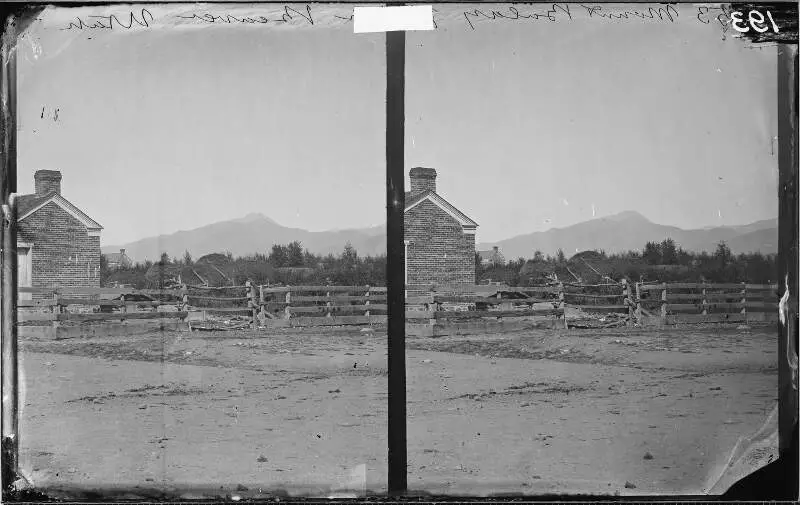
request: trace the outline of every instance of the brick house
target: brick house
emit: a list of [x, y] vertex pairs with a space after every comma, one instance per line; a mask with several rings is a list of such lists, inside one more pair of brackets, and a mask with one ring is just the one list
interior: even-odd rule
[[124, 248], [120, 248], [119, 253], [111, 253], [105, 254], [106, 263], [108, 270], [115, 270], [121, 268], [127, 268], [132, 266], [133, 264], [132, 260], [128, 257]]
[[436, 172], [433, 168], [415, 167], [410, 170], [410, 190], [405, 196], [404, 224], [406, 268], [406, 285], [439, 285], [462, 286], [475, 284], [475, 235], [478, 224], [436, 193]]
[[478, 255], [480, 256], [481, 264], [484, 266], [490, 266], [494, 267], [501, 266], [505, 265], [505, 258], [499, 250], [499, 246], [494, 246], [492, 250], [478, 251]]
[[[18, 196], [18, 286], [53, 288], [62, 287], [99, 287], [100, 241], [101, 226], [60, 194], [62, 174], [58, 171], [40, 170], [35, 173], [35, 194]], [[21, 293], [19, 298], [31, 298]]]

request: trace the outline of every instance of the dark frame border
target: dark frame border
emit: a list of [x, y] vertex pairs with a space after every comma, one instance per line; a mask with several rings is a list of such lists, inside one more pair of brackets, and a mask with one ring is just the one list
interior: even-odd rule
[[388, 352], [388, 490], [390, 495], [404, 494], [407, 490], [407, 421], [405, 345], [405, 298], [404, 213], [405, 205], [404, 182], [405, 88], [405, 32], [386, 32], [386, 62], [387, 70], [386, 93], [386, 140], [387, 258]]
[[[778, 49], [779, 125], [779, 263], [789, 296], [781, 306], [784, 323], [779, 325], [779, 459], [734, 486], [722, 499], [774, 499], [793, 500], [797, 498], [797, 451], [798, 393], [797, 374], [798, 324], [798, 58], [796, 23], [794, 41], [787, 43], [783, 40]], [[386, 129], [387, 185], [387, 255], [389, 383], [389, 493], [396, 497], [407, 492], [406, 388], [403, 253], [405, 32], [386, 33], [387, 79]], [[17, 36], [47, 3], [34, 0], [31, 7], [24, 3], [8, 3], [0, 7], [3, 23], [0, 99], [0, 131], [2, 135], [0, 158], [0, 203], [8, 205], [13, 217], [13, 203], [9, 196], [16, 191], [16, 65], [14, 48]], [[4, 499], [32, 499], [35, 495], [7, 495], [5, 486], [17, 478], [17, 401], [15, 300], [4, 301], [2, 314], [3, 390], [3, 411], [2, 474]], [[16, 253], [3, 268], [3, 294], [15, 291]], [[604, 497], [594, 498], [603, 501], [665, 501], [665, 497]], [[63, 6], [98, 5], [124, 2], [61, 1], [52, 4]], [[13, 227], [7, 227], [5, 219], [0, 242], [13, 245]], [[506, 497], [496, 501], [547, 501], [554, 497]], [[489, 4], [498, 2], [438, 0], [434, 2], [402, 2], [407, 3], [446, 3]], [[760, 487], [764, 482], [774, 491], [767, 498], [745, 483]], [[587, 497], [570, 497], [564, 501], [585, 501]], [[358, 3], [401, 4], [391, 0], [385, 2], [362, 2]], [[711, 497], [699, 496], [692, 501], [707, 501]], [[463, 502], [487, 499], [458, 498]], [[168, 0], [164, 2], [141, 2], [146, 4], [179, 2]], [[775, 5], [797, 3], [777, 1]], [[649, 3], [639, 0], [623, 3]], [[759, 3], [731, 5], [763, 5]], [[284, 2], [259, 2], [252, 3], [288, 3]], [[352, 3], [332, 1], [324, 3]]]

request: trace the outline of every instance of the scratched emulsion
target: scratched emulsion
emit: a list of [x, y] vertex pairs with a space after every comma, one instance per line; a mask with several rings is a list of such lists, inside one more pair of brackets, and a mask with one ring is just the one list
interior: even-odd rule
[[[556, 4], [435, 5], [436, 31], [408, 34], [406, 68], [406, 168], [424, 176], [406, 189], [436, 191], [417, 201], [430, 230], [441, 218], [448, 232], [470, 229], [476, 248], [455, 271], [442, 273], [449, 249], [426, 266], [435, 275], [476, 275], [475, 282], [517, 286], [526, 279], [552, 285], [698, 279], [697, 270], [716, 276], [712, 260], [767, 265], [757, 283], [772, 283], [776, 173], [775, 48], [750, 42], [732, 28], [734, 10], [722, 5]], [[36, 170], [59, 170], [64, 197], [104, 225], [100, 243], [109, 258], [128, 256], [145, 265], [126, 277], [103, 273], [105, 285], [154, 282], [243, 284], [227, 255], [260, 285], [379, 286], [385, 200], [385, 58], [383, 34], [352, 34], [351, 5], [183, 5], [47, 8], [19, 40], [19, 192], [32, 195]], [[33, 487], [51, 494], [99, 490], [103, 496], [261, 497], [285, 493], [326, 496], [386, 491], [386, 336], [384, 326], [285, 329], [271, 322], [292, 310], [328, 311], [330, 294], [317, 288], [312, 300], [271, 298], [256, 328], [231, 315], [193, 322], [196, 332], [67, 329], [69, 338], [20, 337], [21, 474]], [[567, 329], [544, 327], [408, 338], [408, 478], [410, 490], [454, 494], [523, 493], [669, 494], [722, 492], [736, 478], [774, 459], [777, 369], [775, 325], [746, 324], [657, 328], [620, 325], [624, 317], [571, 308]], [[618, 269], [608, 255], [627, 253], [636, 270]], [[433, 232], [409, 242], [409, 251], [436, 238]], [[679, 264], [679, 246], [696, 254], [688, 264]], [[717, 248], [719, 236], [743, 243]], [[380, 292], [368, 310], [380, 315]], [[202, 307], [196, 290], [188, 308]]]
[[[59, 200], [42, 208], [60, 220], [28, 230], [32, 284], [52, 286], [67, 280], [95, 287], [129, 290], [164, 287], [167, 283], [193, 285], [186, 302], [156, 307], [162, 313], [187, 308], [196, 331], [141, 330], [135, 324], [61, 324], [58, 331], [72, 331], [70, 338], [56, 340], [29, 324], [20, 332], [20, 471], [30, 486], [47, 494], [73, 498], [98, 497], [244, 497], [279, 495], [347, 496], [386, 492], [386, 326], [316, 326], [299, 331], [268, 325], [288, 313], [273, 294], [255, 329], [249, 329], [245, 281], [268, 288], [303, 279], [312, 286], [359, 286], [355, 292], [342, 292], [335, 320], [381, 318], [381, 292], [368, 289], [384, 286], [385, 240], [381, 235], [385, 204], [384, 156], [385, 58], [382, 34], [353, 35], [351, 4], [136, 5], [45, 9], [18, 40], [19, 193], [46, 199], [54, 189], [81, 213]], [[61, 318], [95, 319], [120, 309], [70, 306], [58, 312]], [[84, 215], [98, 222], [103, 262], [95, 248], [69, 248], [88, 241]], [[125, 309], [144, 317], [151, 308], [133, 303]], [[37, 250], [56, 265], [45, 274]], [[312, 302], [299, 307], [311, 316], [322, 305]], [[204, 286], [239, 285], [230, 291], [204, 290]], [[205, 313], [200, 307], [245, 311]], [[353, 313], [348, 297], [364, 299]], [[178, 245], [188, 230], [199, 238]], [[317, 289], [306, 297], [327, 297]]]
[[[777, 50], [774, 44], [755, 44], [733, 28], [737, 10], [718, 4], [617, 4], [583, 3], [434, 5], [435, 31], [407, 33], [406, 82], [406, 165], [430, 167], [437, 172], [419, 172], [417, 190], [430, 188], [462, 214], [463, 239], [477, 244], [476, 278], [484, 284], [474, 300], [442, 293], [439, 299], [469, 313], [436, 314], [435, 337], [408, 338], [409, 485], [412, 489], [453, 494], [520, 493], [524, 494], [577, 493], [633, 495], [722, 494], [738, 479], [773, 461], [778, 455], [777, 408], [778, 363], [775, 318], [783, 288], [777, 276]], [[638, 283], [697, 283], [701, 281], [776, 285], [761, 306], [772, 322], [701, 325], [704, 302], [685, 287], [665, 291], [665, 305], [637, 293], [619, 294]], [[525, 329], [473, 321], [476, 312], [507, 317], [522, 313], [539, 321]], [[408, 278], [422, 276], [412, 268], [425, 260], [418, 235], [410, 235]], [[732, 248], [740, 273], [725, 259], [715, 273], [704, 258], [725, 258]], [[547, 289], [567, 294], [556, 321], [534, 314], [552, 312], [562, 302]], [[759, 273], [744, 271], [763, 259], [770, 265]], [[447, 257], [458, 252], [444, 244]]]

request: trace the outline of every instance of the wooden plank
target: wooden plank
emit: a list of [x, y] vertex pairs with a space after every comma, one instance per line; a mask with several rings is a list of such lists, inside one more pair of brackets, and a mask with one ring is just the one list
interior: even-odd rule
[[500, 289], [500, 291], [517, 292], [526, 294], [535, 293], [541, 293], [556, 294], [562, 291], [560, 288], [553, 286], [529, 286], [525, 287], [512, 287]]
[[568, 307], [577, 309], [583, 312], [608, 313], [623, 312], [627, 313], [629, 308], [628, 305], [579, 305], [569, 304]]
[[405, 319], [429, 319], [433, 318], [433, 314], [435, 314], [435, 311], [413, 310], [407, 310], [405, 313]]
[[372, 293], [386, 293], [386, 287], [352, 286], [295, 286], [267, 287], [262, 287], [264, 293], [284, 293], [289, 292], [293, 293], [312, 292], [346, 292], [353, 291], [366, 293], [368, 291]]
[[[651, 285], [642, 285], [640, 286], [640, 290], [645, 291], [661, 291], [664, 289], [662, 284], [655, 284]], [[669, 286], [667, 288], [669, 291]]]
[[565, 298], [572, 297], [576, 298], [599, 299], [618, 299], [626, 297], [624, 293], [616, 294], [596, 295], [590, 294], [574, 293], [568, 292], [564, 292]]
[[777, 284], [773, 285], [765, 284], [746, 284], [746, 289], [756, 291], [765, 290], [778, 292], [779, 287]]
[[32, 287], [18, 286], [18, 292], [21, 293], [45, 294], [50, 294], [54, 293], [55, 289], [53, 288], [44, 288]]
[[56, 305], [56, 301], [53, 299], [41, 299], [39, 300], [18, 300], [17, 303], [18, 307], [47, 307], [51, 306]]
[[359, 296], [352, 295], [324, 296], [292, 296], [291, 301], [292, 303], [301, 302], [340, 302], [363, 301], [381, 301], [385, 302], [387, 298], [385, 294], [381, 295]]
[[215, 286], [191, 285], [186, 285], [187, 289], [204, 290], [208, 291], [219, 290], [234, 290], [238, 289], [243, 290], [248, 288], [245, 286], [219, 286], [213, 287]]
[[251, 308], [247, 307], [217, 308], [211, 308], [199, 307], [191, 306], [192, 311], [203, 311], [211, 313], [223, 313], [230, 314], [239, 313], [248, 314], [251, 312]]
[[512, 303], [525, 303], [529, 304], [536, 303], [549, 303], [554, 301], [554, 299], [531, 298], [531, 297], [517, 299], [513, 298], [481, 297], [463, 296], [434, 295], [435, 302], [442, 303], [484, 303], [489, 304]]
[[267, 287], [261, 286], [262, 292], [266, 294], [271, 293], [284, 293], [289, 292], [289, 288], [287, 287]]
[[440, 285], [436, 286], [424, 285], [407, 285], [406, 290], [414, 292], [432, 292], [439, 295], [466, 296], [485, 296], [488, 294], [498, 292], [541, 293], [555, 293], [559, 292], [559, 288], [554, 286], [520, 286], [514, 287], [502, 285], [503, 286], [487, 285], [456, 285], [452, 286]]
[[564, 283], [564, 286], [584, 288], [589, 287], [613, 287], [620, 288], [621, 284], [614, 283], [596, 284], [586, 284], [568, 283]]
[[187, 316], [187, 312], [136, 312], [132, 313], [107, 313], [85, 314], [75, 314], [63, 313], [55, 315], [57, 321], [70, 321], [74, 322], [97, 321], [106, 321], [136, 319], [172, 319], [179, 318], [183, 319]]
[[301, 317], [289, 319], [277, 319], [265, 321], [264, 326], [268, 328], [293, 327], [311, 327], [326, 326], [378, 324], [386, 324], [387, 320], [387, 316], [383, 315], [374, 315], [366, 316], [361, 315], [357, 316], [316, 317]]
[[434, 319], [464, 319], [487, 318], [510, 317], [550, 316], [563, 314], [563, 310], [559, 309], [537, 309], [533, 310], [492, 311], [438, 311], [432, 312]]
[[721, 308], [711, 304], [704, 305], [699, 303], [697, 304], [669, 304], [667, 307], [667, 311], [671, 313], [701, 313], [704, 309], [712, 311], [716, 310], [721, 311]]
[[129, 307], [148, 306], [177, 305], [174, 303], [167, 303], [159, 301], [133, 301], [111, 300], [91, 300], [79, 299], [63, 298], [59, 297], [57, 301], [60, 306], [73, 305], [96, 306], [114, 306], [119, 307], [124, 306]]
[[203, 296], [187, 294], [188, 299], [201, 300], [224, 301], [246, 301], [249, 299], [247, 296], [241, 297], [225, 297]]
[[[738, 292], [732, 293], [706, 293], [705, 298], [702, 293], [677, 293], [673, 294], [668, 292], [667, 298], [668, 302], [675, 300], [675, 301], [696, 300], [698, 304], [704, 299], [709, 302], [715, 301], [738, 300], [742, 300], [742, 293]], [[775, 296], [746, 293], [746, 297], [748, 300], [759, 301], [769, 301], [774, 300], [776, 304], [780, 300]]]
[[774, 311], [777, 313], [779, 305], [779, 301], [777, 300], [773, 302], [751, 302], [748, 298], [748, 301], [744, 305], [748, 312], [752, 311], [756, 312], [769, 311]]
[[143, 289], [141, 290], [128, 291], [124, 293], [118, 293], [121, 294], [133, 294], [156, 295], [165, 295], [170, 296], [179, 297], [183, 295], [183, 291], [179, 289]]
[[[702, 292], [694, 293], [670, 293], [668, 290], [667, 297], [667, 302], [676, 301], [683, 301], [688, 300], [692, 301], [697, 300], [698, 303], [702, 302], [703, 296]], [[711, 294], [707, 294], [705, 299], [711, 299]], [[662, 300], [658, 300], [659, 302]]]
[[406, 305], [430, 304], [434, 302], [434, 297], [429, 295], [427, 296], [412, 296], [406, 297], [405, 301]]
[[387, 304], [371, 304], [369, 305], [350, 305], [328, 306], [293, 307], [288, 308], [291, 314], [299, 313], [297, 314], [328, 313], [332, 313], [361, 312], [377, 310], [383, 311], [387, 310]]
[[279, 301], [275, 300], [269, 300], [271, 301], [266, 301], [263, 305], [266, 307], [278, 308], [282, 308], [294, 302], [287, 302], [284, 300]]
[[744, 308], [748, 310], [777, 310], [778, 306], [778, 302], [771, 303], [769, 302], [748, 302], [744, 303], [738, 302], [725, 303], [725, 302], [708, 303], [704, 304], [700, 303], [694, 304], [669, 304], [666, 310], [674, 312], [686, 312], [707, 310], [713, 312], [731, 310], [740, 310]]
[[367, 291], [374, 292], [386, 292], [385, 288], [362, 286], [290, 286], [289, 291], [293, 293], [306, 292], [343, 292], [354, 291], [367, 293]]
[[666, 287], [668, 291], [676, 289], [704, 289], [702, 288], [711, 289], [720, 289], [720, 287], [714, 287], [710, 284], [696, 283], [667, 283]]
[[[667, 283], [667, 290], [674, 289], [697, 289], [701, 290], [705, 288], [707, 290], [740, 290], [744, 288], [745, 284], [739, 283]], [[763, 286], [761, 285], [753, 285], [756, 286]]]
[[81, 287], [63, 287], [57, 288], [27, 287], [19, 287], [17, 291], [21, 293], [44, 294], [95, 295], [129, 295], [133, 294], [154, 295], [162, 295], [179, 296], [182, 292], [179, 290], [171, 290], [165, 289], [161, 290], [147, 289], [140, 290], [124, 288]]
[[561, 288], [554, 286], [527, 286], [523, 287], [505, 287], [498, 290], [501, 291], [511, 292], [528, 293], [557, 293], [561, 292]]
[[51, 312], [41, 313], [36, 313], [24, 312], [18, 311], [17, 320], [19, 323], [35, 321], [56, 321], [56, 314]]
[[669, 315], [666, 318], [666, 324], [687, 323], [711, 323], [732, 322], [730, 323], [745, 322], [747, 315], [739, 313], [721, 314], [709, 314], [705, 315], [701, 314], [691, 314]]

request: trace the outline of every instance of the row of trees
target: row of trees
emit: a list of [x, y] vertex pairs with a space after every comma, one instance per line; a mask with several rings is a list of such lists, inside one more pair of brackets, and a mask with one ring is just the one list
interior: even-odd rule
[[[476, 282], [498, 281], [513, 285], [529, 285], [541, 283], [554, 276], [572, 282], [576, 276], [583, 281], [595, 280], [606, 276], [616, 280], [626, 278], [631, 281], [741, 282], [766, 283], [775, 282], [778, 275], [776, 254], [734, 254], [724, 242], [720, 242], [713, 253], [684, 251], [669, 238], [659, 243], [649, 241], [641, 251], [607, 254], [603, 251], [586, 251], [567, 259], [563, 251], [547, 256], [536, 250], [531, 259], [519, 258], [502, 265], [484, 266], [476, 253]], [[172, 276], [183, 275], [184, 282], [197, 283], [195, 274], [214, 279], [216, 283], [241, 284], [248, 280], [261, 284], [386, 285], [385, 255], [363, 257], [348, 243], [340, 254], [314, 255], [296, 241], [283, 245], [274, 245], [269, 252], [237, 257], [228, 252], [208, 255], [195, 260], [188, 251], [180, 258], [163, 254], [158, 262], [147, 261], [124, 268], [108, 270], [105, 258], [101, 258], [101, 281], [103, 285], [126, 284], [139, 288], [156, 287]]]
[[543, 282], [555, 275], [561, 280], [574, 281], [576, 276], [583, 281], [595, 281], [607, 277], [617, 280], [625, 278], [630, 281], [695, 282], [732, 282], [775, 283], [778, 276], [777, 254], [750, 253], [734, 254], [725, 242], [720, 242], [714, 251], [697, 253], [683, 250], [670, 238], [660, 242], [647, 242], [642, 250], [608, 254], [604, 251], [585, 251], [567, 259], [561, 250], [554, 256], [535, 251], [532, 258], [528, 260], [521, 258], [511, 261], [501, 266], [484, 266], [476, 254], [476, 282], [501, 281], [513, 285], [529, 285]]
[[340, 254], [319, 255], [311, 253], [296, 241], [285, 245], [275, 245], [268, 254], [259, 253], [237, 257], [229, 252], [212, 254], [194, 260], [190, 252], [186, 251], [183, 256], [170, 258], [167, 254], [162, 254], [158, 262], [146, 261], [126, 267], [109, 270], [105, 257], [101, 257], [101, 281], [102, 285], [125, 284], [140, 288], [158, 288], [177, 281], [180, 276], [182, 283], [199, 284], [199, 277], [212, 280], [214, 285], [234, 284], [241, 285], [248, 280], [258, 284], [371, 285], [380, 286], [386, 283], [385, 269], [386, 259], [385, 255], [361, 257], [351, 245], [347, 244]]

